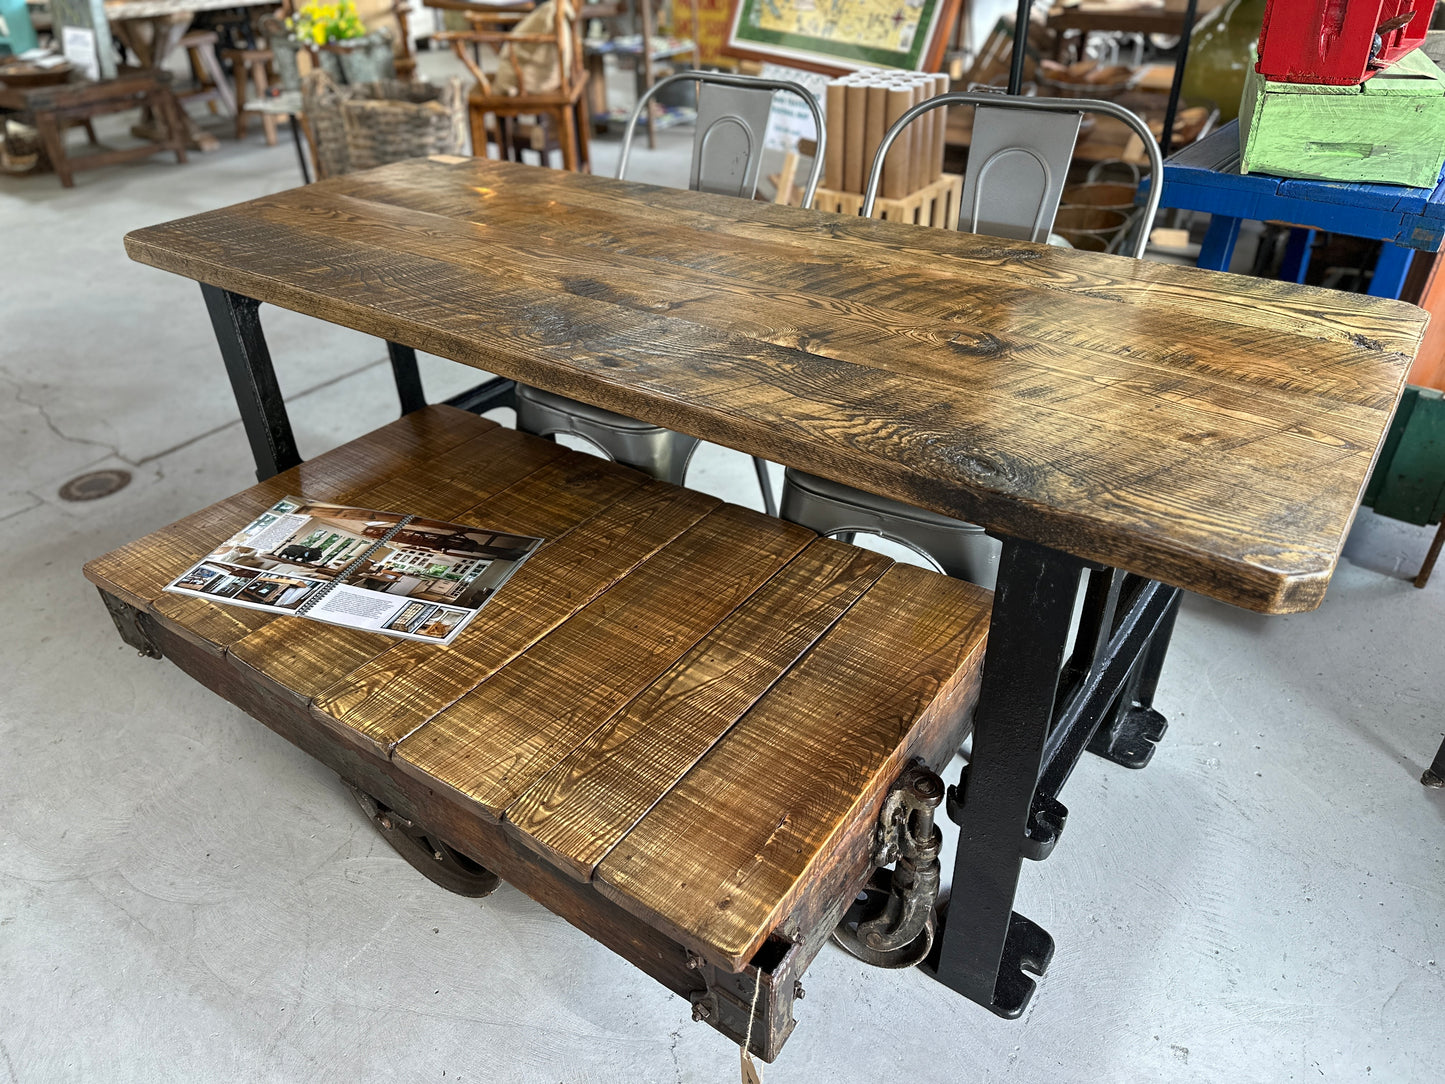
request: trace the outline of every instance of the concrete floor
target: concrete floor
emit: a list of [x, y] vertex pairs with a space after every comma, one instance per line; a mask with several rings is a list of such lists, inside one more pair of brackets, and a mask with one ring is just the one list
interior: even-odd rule
[[[86, 174], [67, 192], [52, 177], [0, 178], [0, 233], [5, 250], [0, 331], [0, 547], [8, 573], [0, 598], [5, 693], [0, 708], [0, 1081], [718, 1081], [736, 1078], [736, 1048], [690, 1017], [687, 1004], [508, 886], [482, 902], [452, 897], [416, 875], [373, 831], [337, 780], [282, 740], [181, 675], [122, 646], [80, 568], [84, 561], [249, 484], [247, 453], [195, 284], [127, 262], [120, 243], [126, 230], [292, 186], [297, 178], [290, 146], [266, 149], [257, 136], [181, 167], [163, 159]], [[1070, 829], [1051, 860], [1027, 869], [1017, 908], [1053, 932], [1058, 954], [1025, 1019], [1006, 1023], [915, 973], [871, 972], [831, 947], [811, 967], [797, 1029], [768, 1081], [1437, 1081], [1445, 1023], [1445, 795], [1416, 782], [1442, 735], [1445, 571], [1423, 592], [1408, 585], [1429, 534], [1364, 513], [1321, 610], [1272, 620], [1189, 597], [1158, 697], [1172, 727], [1149, 769], [1137, 774], [1086, 758], [1065, 793]], [[268, 331], [304, 453], [315, 453], [389, 420], [394, 405], [380, 342], [286, 313], [266, 311]], [[72, 475], [113, 464], [135, 472], [127, 490], [90, 504], [61, 503], [56, 488]], [[709, 448], [693, 482], [755, 504], [746, 458]], [[471, 382], [476, 375], [432, 358], [425, 375], [436, 398]], [[679, 163], [687, 135], [671, 133], [669, 156], [641, 154], [640, 164]], [[616, 144], [600, 143], [598, 171], [607, 171]]]

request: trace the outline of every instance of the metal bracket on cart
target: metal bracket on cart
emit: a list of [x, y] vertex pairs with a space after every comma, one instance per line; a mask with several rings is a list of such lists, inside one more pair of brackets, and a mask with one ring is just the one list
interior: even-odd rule
[[944, 796], [944, 784], [938, 775], [919, 762], [912, 763], [889, 792], [880, 811], [872, 860], [877, 869], [833, 933], [833, 939], [850, 954], [875, 966], [890, 968], [912, 967], [924, 960], [932, 949], [935, 931], [935, 906], [940, 888], [942, 835], [933, 817]]

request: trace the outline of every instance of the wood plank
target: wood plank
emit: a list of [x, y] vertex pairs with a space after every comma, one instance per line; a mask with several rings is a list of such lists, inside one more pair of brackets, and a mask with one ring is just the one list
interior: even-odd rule
[[[370, 321], [379, 310], [359, 304], [378, 258], [389, 261], [386, 308], [423, 311], [434, 324], [473, 328], [480, 314], [509, 343], [530, 343], [528, 360], [593, 358], [609, 375], [603, 406], [723, 443], [745, 431], [757, 434], [763, 454], [819, 474], [1090, 557], [1258, 609], [1289, 610], [1317, 605], [1351, 520], [1357, 494], [1347, 489], [1368, 466], [1341, 457], [1332, 442], [1323, 442], [1325, 459], [1300, 475], [1269, 469], [1270, 447], [1261, 442], [1252, 461], [1216, 455], [1198, 445], [1218, 433], [1222, 415], [1163, 421], [1160, 439], [1142, 449], [1137, 418], [1121, 428], [1088, 417], [1079, 426], [1036, 404], [1029, 373], [987, 366], [986, 351], [959, 358], [960, 370], [974, 364], [978, 387], [992, 390], [975, 406], [970, 389], [887, 374], [806, 352], [709, 332], [693, 323], [652, 316], [618, 324], [615, 305], [497, 280], [485, 297], [474, 296], [477, 272], [391, 252], [371, 256], [313, 238], [294, 258], [308, 267], [324, 256], [350, 281], [345, 294]], [[586, 395], [588, 386], [554, 368], [528, 367], [514, 375], [564, 394]], [[443, 276], [470, 296], [464, 311], [443, 318], [433, 300]], [[273, 253], [284, 249], [288, 231], [252, 222], [247, 241]], [[1159, 515], [1172, 506], [1190, 510], [1182, 521]], [[1329, 430], [1332, 414], [1313, 414], [1321, 429]], [[1397, 358], [1394, 379], [1403, 379], [1403, 361]], [[449, 353], [431, 339], [426, 349]], [[486, 366], [500, 367], [489, 351]]]
[[[593, 885], [576, 882], [540, 862], [500, 828], [474, 817], [469, 803], [445, 788], [432, 788], [401, 771], [372, 748], [352, 742], [322, 726], [294, 703], [266, 696], [264, 690], [245, 683], [238, 672], [179, 636], [167, 620], [142, 613], [138, 615], [164, 656], [197, 681], [240, 708], [354, 785], [379, 799], [401, 817], [425, 825], [451, 845], [589, 936], [684, 998], [704, 991], [705, 975], [690, 967], [685, 949], [597, 892]], [[826, 939], [827, 923], [811, 927], [809, 940], [788, 953], [787, 962], [764, 976], [763, 995], [791, 999], [794, 979], [800, 977]], [[770, 1059], [777, 1055], [787, 1031], [762, 1037], [759, 1028], [753, 1032], [754, 1048]], [[740, 1033], [728, 1036], [739, 1044], [745, 1036]]]
[[394, 757], [406, 770], [472, 798], [479, 816], [492, 820], [620, 708], [644, 690], [814, 538], [812, 532], [736, 506], [724, 506], [697, 523], [536, 644], [395, 747]]
[[[1040, 409], [1053, 397], [1067, 398], [1077, 381], [1115, 386], [1132, 410], [1161, 406], [1160, 387], [1176, 392], [1176, 402], [1228, 395], [1233, 406], [1249, 406], [1266, 434], [1305, 418], [1308, 404], [1325, 397], [1338, 403], [1332, 420], [1365, 433], [1382, 400], [1376, 389], [1361, 388], [1346, 364], [1359, 347], [1336, 327], [1333, 341], [1279, 336], [1266, 326], [1181, 317], [1170, 323], [1171, 339], [1157, 334], [1153, 353], [1120, 355], [1117, 342], [1140, 322], [1158, 323], [1147, 310], [1103, 299], [1079, 298], [1075, 303], [1085, 328], [1059, 325], [1055, 291], [1011, 289], [994, 282], [950, 297], [921, 287], [946, 277], [947, 269], [912, 270], [905, 282], [864, 283], [835, 267], [794, 267], [791, 288], [778, 288], [776, 266], [738, 253], [710, 257], [707, 269], [693, 269], [697, 248], [657, 224], [628, 224], [632, 240], [627, 252], [586, 248], [572, 239], [549, 242], [522, 213], [507, 214], [505, 230], [488, 214], [485, 250], [475, 245], [477, 223], [320, 193], [313, 199], [258, 200], [247, 206], [257, 219], [307, 236], [329, 232], [338, 212], [352, 215], [349, 242], [427, 257], [435, 254], [440, 240], [454, 241], [449, 262], [559, 294], [573, 293], [650, 315], [668, 295], [667, 315], [781, 346], [890, 372], [948, 383], [957, 373], [960, 353], [985, 353], [997, 367], [1029, 371]], [[1201, 339], [1228, 353], [1243, 375], [1235, 384], [1218, 388], [1218, 365], [1197, 349]], [[820, 294], [833, 302], [825, 329], [813, 324]], [[916, 346], [906, 353], [896, 349], [901, 336]], [[969, 401], [978, 399], [978, 389], [965, 389]], [[1178, 423], [1188, 425], [1188, 416], [1180, 406]]]
[[[483, 508], [490, 497], [532, 474], [568, 452], [562, 446], [510, 429], [499, 427], [440, 456], [415, 460], [410, 468], [365, 494], [380, 510], [407, 512], [434, 519], [463, 522], [470, 526], [492, 528]], [[346, 628], [289, 616], [256, 630], [230, 646], [229, 655], [238, 664], [248, 666], [304, 705], [341, 675], [359, 666], [397, 642], [385, 633]], [[481, 507], [479, 515], [468, 514]]]
[[865, 854], [883, 796], [927, 735], [940, 730], [955, 742], [962, 739], [964, 715], [976, 692], [990, 607], [987, 591], [916, 568], [895, 566], [861, 599], [789, 674], [725, 735], [599, 864], [595, 879], [601, 891], [718, 964], [735, 971], [743, 967], [805, 892], [828, 892], [833, 879], [843, 877]]
[[670, 788], [713, 745], [882, 574], [892, 561], [865, 550], [822, 539], [815, 541], [642, 693], [592, 734], [507, 809], [504, 816], [525, 843], [580, 880], [589, 880], [597, 863]]
[[[888, 284], [900, 276], [917, 276], [922, 288], [904, 289], [909, 305], [958, 304], [980, 294], [989, 312], [1001, 305], [1032, 304], [1035, 290], [1053, 302], [1052, 324], [1075, 330], [1090, 327], [1086, 314], [1100, 302], [1117, 318], [1121, 306], [1141, 307], [1152, 316], [1161, 304], [1169, 305], [1169, 321], [1156, 323], [1150, 335], [1172, 335], [1182, 319], [1201, 322], [1181, 337], [1194, 344], [1220, 323], [1237, 323], [1267, 338], [1287, 334], [1342, 341], [1378, 330], [1387, 340], [1398, 332], [1386, 309], [1354, 305], [1350, 295], [1274, 281], [967, 234], [813, 213], [814, 228], [800, 228], [796, 210], [763, 204], [738, 208], [736, 200], [599, 178], [580, 185], [552, 177], [536, 180], [527, 168], [495, 163], [498, 181], [515, 183], [479, 194], [469, 170], [408, 163], [327, 181], [323, 193], [354, 196], [375, 208], [381, 205], [473, 222], [490, 234], [497, 226], [530, 228], [534, 237], [734, 274], [739, 263], [754, 266], [772, 288], [805, 282], [809, 291], [824, 289], [815, 276], [831, 272], [848, 298]], [[327, 198], [314, 187], [284, 193], [287, 205], [300, 207], [310, 198]], [[232, 209], [249, 217], [279, 197], [264, 197]], [[1060, 304], [1081, 316], [1061, 321]], [[778, 261], [785, 260], [789, 272], [779, 282]], [[1257, 177], [1273, 191], [1279, 181]]]
[[[483, 612], [447, 649], [411, 642], [396, 643], [368, 662], [351, 670], [315, 697], [311, 710], [322, 723], [354, 733], [388, 751], [401, 739], [475, 688], [721, 504], [714, 498], [654, 482], [633, 490], [577, 528], [539, 550], [489, 603]], [[517, 506], [520, 515], [536, 500], [554, 501], [556, 485], [542, 493], [524, 496]]]
[[126, 241], [134, 258], [857, 486], [1256, 609], [1291, 612], [1319, 604], [1423, 323], [1416, 309], [1385, 300], [1017, 243], [473, 160], [403, 164], [134, 233]]
[[311, 496], [321, 500], [343, 500], [348, 494], [365, 491], [413, 465], [416, 457], [441, 453], [498, 426], [493, 422], [447, 406], [428, 406], [199, 511], [88, 563], [84, 573], [96, 584], [141, 609], [160, 596], [164, 586], [225, 539], [227, 535], [288, 494]]

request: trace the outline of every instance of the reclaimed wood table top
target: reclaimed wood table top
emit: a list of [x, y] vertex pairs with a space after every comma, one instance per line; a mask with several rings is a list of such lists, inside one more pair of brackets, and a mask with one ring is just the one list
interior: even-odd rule
[[[989, 591], [891, 560], [446, 406], [432, 405], [90, 562], [87, 577], [218, 660], [203, 679], [219, 689], [244, 681], [264, 700], [307, 712], [317, 731], [356, 755], [380, 758], [450, 796], [466, 814], [497, 825], [559, 873], [594, 889], [716, 964], [740, 971], [779, 925], [846, 900], [870, 868], [874, 828], [884, 795], [915, 755], [939, 768], [959, 745], [977, 689], [990, 608]], [[288, 493], [541, 536], [547, 541], [447, 648], [163, 592], [163, 587], [239, 527]]]
[[343, 177], [130, 233], [125, 242], [132, 258], [221, 288], [366, 332], [843, 482], [1259, 611], [1311, 610], [1321, 601], [1428, 317], [1399, 301], [1033, 244], [862, 219], [478, 159], [436, 157]]

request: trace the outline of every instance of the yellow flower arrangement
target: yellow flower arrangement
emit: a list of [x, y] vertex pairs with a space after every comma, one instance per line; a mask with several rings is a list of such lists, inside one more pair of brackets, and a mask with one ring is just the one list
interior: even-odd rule
[[333, 42], [364, 37], [368, 32], [360, 17], [352, 0], [341, 0], [335, 3], [325, 3], [311, 0], [299, 9], [295, 15], [286, 20], [286, 26], [296, 40], [306, 44], [323, 45]]

